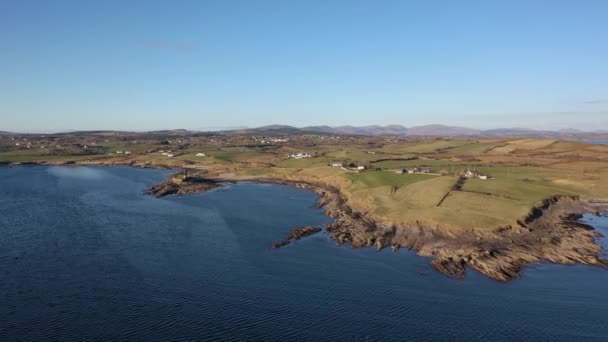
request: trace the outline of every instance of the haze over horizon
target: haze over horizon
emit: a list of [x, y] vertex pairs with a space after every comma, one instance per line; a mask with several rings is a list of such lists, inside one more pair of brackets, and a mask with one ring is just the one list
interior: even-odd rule
[[298, 126], [327, 125], [378, 125], [399, 124], [408, 127], [435, 123], [481, 129], [517, 127], [545, 130], [574, 129], [591, 130], [608, 129], [608, 45], [602, 43], [608, 33], [608, 1], [513, 1], [506, 3], [464, 1], [469, 4], [425, 1], [331, 2], [236, 1], [128, 2], [19, 1], [4, 4], [0, 17], [0, 37], [4, 47], [0, 59], [0, 131], [41, 132], [76, 130], [115, 130], [204, 129], [210, 127], [255, 127], [274, 124]]

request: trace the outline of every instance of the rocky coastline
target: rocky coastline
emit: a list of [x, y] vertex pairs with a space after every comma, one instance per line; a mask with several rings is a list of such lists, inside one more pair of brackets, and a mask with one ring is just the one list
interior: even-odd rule
[[[556, 196], [544, 201], [541, 206], [532, 209], [529, 216], [516, 227], [504, 227], [491, 232], [465, 231], [454, 232], [440, 227], [432, 227], [419, 222], [407, 225], [397, 224], [375, 220], [365, 213], [350, 207], [345, 197], [337, 187], [323, 183], [265, 177], [240, 179], [218, 177], [212, 180], [219, 182], [235, 182], [244, 181], [292, 186], [313, 191], [319, 195], [318, 204], [334, 221], [326, 226], [326, 230], [337, 245], [350, 244], [353, 248], [374, 247], [378, 250], [389, 247], [394, 251], [403, 248], [415, 250], [418, 255], [431, 258], [431, 265], [440, 272], [454, 278], [464, 278], [467, 268], [471, 268], [497, 281], [506, 282], [519, 277], [521, 269], [531, 264], [545, 262], [570, 265], [575, 264], [585, 264], [608, 269], [608, 260], [599, 257], [601, 248], [595, 241], [602, 235], [589, 226], [578, 222], [583, 213], [598, 213], [608, 210], [608, 204], [604, 203], [589, 204], [574, 196]], [[276, 243], [278, 248], [290, 243], [288, 239]]]
[[[353, 248], [374, 247], [378, 250], [389, 247], [394, 251], [403, 248], [415, 250], [418, 255], [431, 258], [431, 265], [440, 272], [455, 278], [464, 278], [467, 268], [474, 269], [490, 278], [504, 282], [520, 277], [521, 269], [532, 264], [546, 262], [569, 265], [582, 264], [608, 268], [608, 261], [600, 256], [601, 247], [595, 241], [602, 235], [591, 227], [580, 222], [582, 214], [590, 213], [595, 214], [608, 211], [608, 202], [600, 201], [585, 202], [576, 196], [555, 196], [546, 200], [539, 206], [532, 209], [526, 218], [513, 227], [503, 227], [493, 231], [453, 231], [440, 227], [427, 225], [421, 222], [413, 224], [396, 224], [375, 219], [366, 213], [350, 206], [346, 198], [337, 187], [325, 183], [276, 178], [258, 177], [239, 178], [214, 176], [204, 177], [198, 175], [194, 178], [182, 177], [181, 181], [176, 179], [177, 174], [150, 188], [146, 193], [160, 197], [171, 195], [181, 195], [205, 192], [222, 186], [222, 183], [242, 181], [284, 185], [310, 190], [319, 195], [318, 204], [333, 221], [325, 227], [331, 239], [335, 240], [337, 245], [349, 244]], [[84, 163], [80, 165], [122, 166], [165, 168], [161, 165], [146, 165], [111, 163]], [[289, 243], [289, 238], [276, 243], [279, 248]], [[66, 165], [46, 163], [27, 163], [24, 165]]]

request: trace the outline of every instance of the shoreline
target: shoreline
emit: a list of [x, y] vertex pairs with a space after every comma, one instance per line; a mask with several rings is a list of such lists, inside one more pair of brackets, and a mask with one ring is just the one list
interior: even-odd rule
[[346, 199], [337, 187], [317, 182], [252, 176], [239, 178], [229, 177], [210, 177], [211, 180], [222, 183], [250, 182], [268, 184], [287, 185], [315, 192], [319, 197], [316, 205], [335, 221], [325, 227], [331, 238], [337, 245], [350, 244], [353, 248], [374, 247], [379, 250], [389, 247], [394, 251], [403, 248], [415, 250], [419, 256], [432, 257], [431, 265], [440, 272], [455, 278], [464, 278], [467, 266], [493, 279], [504, 282], [520, 277], [519, 271], [528, 265], [545, 261], [558, 264], [585, 264], [608, 269], [608, 261], [600, 257], [601, 248], [595, 240], [603, 235], [592, 227], [578, 221], [584, 213], [598, 214], [607, 208], [603, 206], [593, 206], [574, 196], [555, 196], [547, 200], [540, 206], [532, 208], [528, 217], [519, 227], [509, 227], [490, 232], [468, 231], [453, 232], [439, 227], [431, 227], [419, 222], [415, 224], [397, 224], [375, 220], [349, 206]]
[[[599, 214], [608, 210], [608, 202], [598, 200], [585, 202], [576, 196], [555, 196], [546, 200], [539, 206], [531, 208], [529, 216], [516, 227], [500, 228], [490, 232], [470, 231], [452, 231], [439, 227], [432, 227], [420, 222], [413, 224], [397, 224], [373, 219], [349, 205], [346, 198], [337, 187], [319, 182], [254, 176], [205, 176], [201, 182], [185, 182], [165, 187], [179, 172], [169, 176], [165, 181], [151, 186], [148, 193], [161, 197], [169, 195], [181, 195], [205, 192], [222, 186], [221, 183], [251, 182], [265, 184], [285, 185], [312, 191], [318, 194], [317, 207], [324, 209], [325, 214], [333, 219], [332, 223], [326, 225], [325, 229], [337, 245], [350, 244], [352, 248], [374, 247], [378, 250], [389, 247], [394, 251], [403, 248], [415, 250], [417, 255], [432, 258], [431, 265], [438, 271], [451, 277], [460, 279], [464, 277], [469, 267], [494, 280], [506, 282], [519, 277], [521, 269], [532, 264], [546, 262], [569, 265], [584, 264], [608, 269], [608, 260], [600, 257], [601, 248], [595, 240], [603, 235], [590, 226], [579, 221], [583, 213]], [[178, 168], [161, 165], [130, 163], [77, 162], [71, 163], [31, 163], [1, 165], [10, 167], [18, 166], [122, 166], [176, 170]], [[155, 193], [152, 189], [160, 186], [161, 192]]]

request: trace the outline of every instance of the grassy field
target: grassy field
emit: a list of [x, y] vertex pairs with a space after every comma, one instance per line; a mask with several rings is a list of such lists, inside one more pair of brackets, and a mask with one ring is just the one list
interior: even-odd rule
[[427, 179], [436, 177], [431, 175], [417, 174], [398, 174], [388, 171], [372, 171], [368, 172], [349, 174], [344, 175], [351, 180], [352, 184], [350, 188], [353, 191], [385, 186], [394, 187], [400, 187]]
[[468, 140], [451, 140], [437, 139], [435, 140], [428, 140], [424, 141], [395, 144], [390, 145], [382, 149], [385, 153], [415, 153], [419, 154], [426, 153], [436, 153], [441, 150], [445, 150], [450, 149], [469, 144], [472, 142]]
[[519, 201], [531, 205], [538, 205], [542, 200], [557, 194], [573, 194], [565, 189], [560, 189], [536, 184], [533, 182], [529, 182], [497, 179], [491, 180], [469, 179], [464, 183], [463, 190], [483, 194], [489, 194], [498, 197]]
[[393, 199], [400, 205], [409, 208], [429, 208], [436, 207], [444, 196], [448, 193], [457, 180], [457, 177], [442, 176], [415, 183], [399, 189], [395, 194]]
[[493, 146], [495, 144], [487, 143], [481, 143], [475, 142], [471, 143], [462, 145], [446, 150], [447, 153], [457, 155], [478, 155], [482, 153]]
[[[219, 137], [198, 139], [187, 137], [161, 137], [144, 140], [120, 137], [80, 137], [69, 142], [56, 138], [50, 141], [0, 139], [0, 162], [48, 162], [52, 163], [81, 162], [132, 163], [174, 167], [184, 166], [208, 170], [210, 175], [229, 174], [248, 176], [275, 177], [325, 182], [341, 189], [351, 205], [383, 220], [402, 223], [418, 222], [457, 229], [475, 229], [486, 230], [514, 224], [544, 199], [560, 194], [579, 195], [586, 199], [608, 199], [608, 146], [565, 141], [530, 139], [456, 139], [398, 140], [379, 137], [338, 137], [317, 139], [273, 145], [260, 144], [259, 140], [245, 136], [234, 138]], [[460, 189], [454, 187], [460, 174], [470, 169], [489, 174], [492, 179], [467, 179]], [[430, 166], [437, 175], [411, 174], [397, 174], [391, 169]], [[327, 165], [333, 161], [370, 167], [374, 169], [360, 173]], [[304, 152], [312, 154], [314, 158], [294, 159], [286, 157], [293, 152]], [[174, 158], [162, 156], [160, 149], [176, 154]], [[117, 150], [132, 151], [130, 155], [116, 155]], [[32, 149], [22, 148], [26, 141], [33, 142]], [[206, 153], [207, 157], [195, 157], [198, 152]], [[90, 150], [83, 149], [84, 143], [94, 147]]]
[[291, 168], [304, 168], [315, 167], [326, 166], [331, 162], [331, 158], [319, 157], [309, 158], [297, 159], [291, 158], [282, 160], [276, 164], [278, 167]]
[[419, 158], [421, 159], [405, 160], [389, 160], [370, 164], [373, 167], [388, 170], [392, 170], [400, 168], [430, 167], [432, 168], [433, 173], [455, 173], [469, 169], [476, 169], [483, 165], [481, 162], [466, 161], [458, 160], [448, 160], [442, 159], [436, 160]]
[[[501, 196], [496, 196], [458, 191], [452, 191], [442, 203], [441, 207], [452, 209], [456, 214], [468, 217], [470, 228], [482, 229], [485, 227], [490, 227], [516, 225], [518, 219], [525, 217], [530, 211], [530, 206], [523, 202], [505, 198]], [[491, 220], [492, 224], [479, 225], [480, 222], [487, 222]]]

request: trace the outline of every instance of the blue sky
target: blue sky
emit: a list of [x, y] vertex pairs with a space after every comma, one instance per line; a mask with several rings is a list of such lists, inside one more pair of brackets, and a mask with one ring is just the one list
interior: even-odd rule
[[608, 129], [608, 1], [511, 0], [507, 1], [295, 1], [227, 1], [43, 1], [11, 0], [0, 3], [0, 130], [25, 131], [52, 131], [74, 129], [123, 129], [142, 130], [175, 128], [198, 129], [209, 127], [257, 126], [278, 123], [300, 126], [321, 124], [334, 125], [401, 124], [407, 126], [436, 123], [484, 128], [504, 127]]

